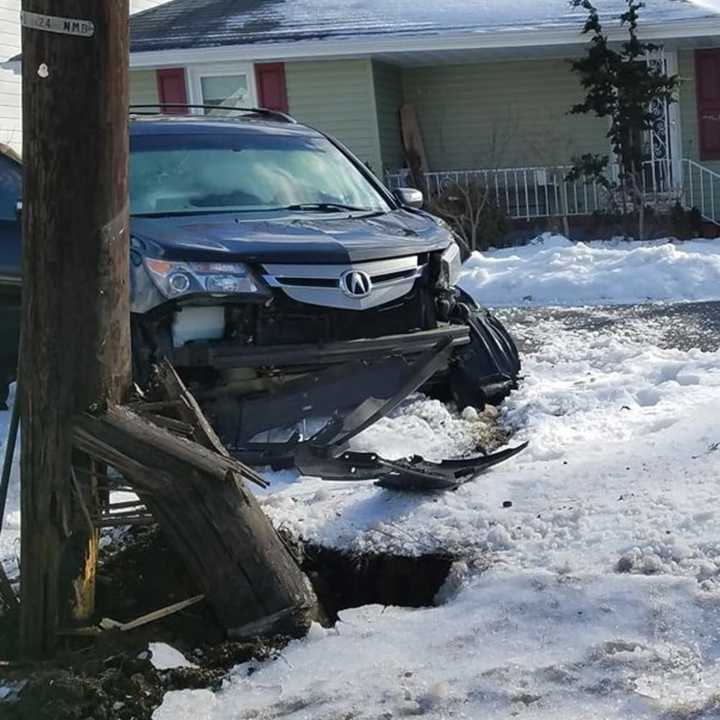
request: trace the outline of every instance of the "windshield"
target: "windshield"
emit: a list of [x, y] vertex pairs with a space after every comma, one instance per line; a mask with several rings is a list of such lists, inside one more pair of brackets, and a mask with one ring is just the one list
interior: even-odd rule
[[139, 135], [131, 139], [130, 182], [130, 202], [132, 215], [143, 215], [226, 212], [282, 211], [286, 209], [336, 211], [354, 209], [386, 213], [391, 207], [346, 156], [324, 137], [312, 137], [289, 133], [247, 133]]

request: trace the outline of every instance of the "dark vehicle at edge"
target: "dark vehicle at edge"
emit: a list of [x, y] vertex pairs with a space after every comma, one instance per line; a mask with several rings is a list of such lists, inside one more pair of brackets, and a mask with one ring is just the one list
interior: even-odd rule
[[[140, 385], [150, 380], [152, 365], [166, 356], [174, 363], [212, 417], [226, 442], [234, 448], [254, 447], [259, 442], [287, 442], [308, 415], [331, 416], [340, 408], [349, 412], [372, 397], [388, 400], [402, 387], [408, 394], [419, 387], [464, 407], [501, 399], [514, 387], [520, 366], [514, 343], [500, 323], [455, 286], [461, 267], [461, 252], [448, 225], [419, 208], [423, 195], [411, 189], [390, 193], [355, 157], [333, 139], [275, 112], [251, 111], [232, 119], [194, 115], [136, 114], [130, 123], [131, 291], [134, 372]], [[20, 232], [12, 193], [21, 196], [21, 174], [19, 166], [3, 171], [0, 221], [0, 274], [2, 345], [0, 372], [10, 378], [15, 364], [18, 329]], [[407, 366], [415, 359], [431, 358], [433, 353], [443, 361], [416, 373], [409, 385]], [[286, 428], [278, 441], [269, 437], [276, 428]]]

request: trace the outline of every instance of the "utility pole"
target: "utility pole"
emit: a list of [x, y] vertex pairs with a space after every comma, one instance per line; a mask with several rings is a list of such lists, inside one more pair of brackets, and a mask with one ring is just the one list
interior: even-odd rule
[[59, 626], [89, 616], [93, 611], [95, 566], [99, 536], [87, 520], [98, 500], [88, 473], [82, 473], [82, 491], [77, 493], [79, 474], [73, 480], [72, 419], [77, 412], [124, 400], [131, 380], [128, 273], [129, 239], [127, 196], [128, 131], [128, 0], [23, 0], [23, 156], [25, 172], [23, 219], [23, 335], [20, 374], [22, 425], [21, 643], [30, 657], [53, 653]]

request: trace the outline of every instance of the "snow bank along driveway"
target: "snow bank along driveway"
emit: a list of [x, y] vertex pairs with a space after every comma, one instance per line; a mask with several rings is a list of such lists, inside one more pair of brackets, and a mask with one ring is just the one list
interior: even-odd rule
[[718, 300], [720, 281], [720, 243], [710, 239], [675, 244], [666, 240], [641, 243], [629, 243], [622, 241], [583, 243], [574, 244], [562, 237], [546, 235], [529, 246], [507, 249], [481, 255], [476, 253], [467, 263], [463, 286], [481, 302], [492, 306], [543, 305], [582, 305], [604, 303], [640, 303], [652, 301]]
[[[434, 608], [421, 610], [369, 607], [345, 611], [334, 629], [315, 628], [307, 639], [293, 643], [277, 661], [238, 666], [217, 695], [206, 691], [170, 693], [155, 720], [274, 718], [333, 720], [341, 718], [552, 718], [683, 719], [720, 717], [720, 390], [720, 337], [705, 339], [705, 350], [666, 348], [668, 333], [660, 310], [652, 323], [628, 309], [586, 311], [591, 322], [578, 322], [578, 312], [529, 310], [516, 328], [530, 353], [525, 358], [526, 381], [506, 404], [503, 420], [533, 444], [523, 456], [451, 494], [421, 497], [397, 495], [366, 484], [344, 485], [279, 474], [274, 492], [263, 501], [274, 520], [308, 539], [357, 551], [387, 550], [416, 554], [443, 548], [460, 557]], [[507, 305], [522, 304], [525, 295], [569, 306], [652, 295], [668, 300], [720, 298], [720, 245], [699, 242], [685, 246], [575, 247], [556, 239], [531, 248], [502, 251], [469, 261], [464, 284], [486, 301], [495, 293]], [[472, 445], [474, 419], [420, 397], [360, 437], [357, 445], [397, 456], [420, 450], [433, 457], [466, 452]]]

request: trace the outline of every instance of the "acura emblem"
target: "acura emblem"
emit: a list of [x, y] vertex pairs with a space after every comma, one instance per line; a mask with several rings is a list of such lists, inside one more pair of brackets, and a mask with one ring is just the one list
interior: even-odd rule
[[340, 278], [340, 287], [344, 294], [352, 298], [364, 298], [369, 296], [372, 290], [372, 280], [366, 272], [350, 270], [342, 274]]

